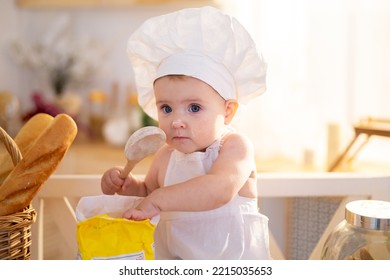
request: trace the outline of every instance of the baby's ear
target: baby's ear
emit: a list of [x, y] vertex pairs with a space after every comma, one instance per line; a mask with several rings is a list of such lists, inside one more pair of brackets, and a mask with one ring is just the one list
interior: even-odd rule
[[238, 108], [238, 103], [236, 100], [230, 99], [232, 100], [226, 100], [225, 105], [225, 124], [230, 124]]

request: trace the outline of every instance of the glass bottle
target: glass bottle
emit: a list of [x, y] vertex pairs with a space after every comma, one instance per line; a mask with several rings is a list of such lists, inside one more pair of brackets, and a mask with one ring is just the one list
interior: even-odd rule
[[105, 92], [98, 90], [92, 90], [89, 94], [89, 124], [93, 139], [98, 140], [102, 139], [103, 134], [102, 132], [103, 126], [106, 120], [106, 104], [107, 96]]
[[325, 260], [390, 260], [390, 202], [377, 200], [357, 200], [347, 204], [345, 208], [345, 219], [337, 225], [326, 241], [322, 251], [321, 258]]

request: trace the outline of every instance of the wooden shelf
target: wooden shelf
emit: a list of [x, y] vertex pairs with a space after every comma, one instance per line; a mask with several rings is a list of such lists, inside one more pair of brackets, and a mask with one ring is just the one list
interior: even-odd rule
[[[77, 8], [100, 7], [119, 7], [139, 5], [155, 5], [174, 4], [178, 4], [183, 3], [183, 1], [177, 0], [16, 0], [17, 6], [21, 8]], [[190, 0], [186, 1], [186, 5], [203, 5], [212, 4], [213, 1], [209, 0]]]

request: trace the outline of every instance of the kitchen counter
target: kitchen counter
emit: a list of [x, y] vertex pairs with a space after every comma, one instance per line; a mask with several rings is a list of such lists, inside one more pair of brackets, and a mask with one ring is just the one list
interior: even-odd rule
[[[103, 174], [108, 169], [114, 166], [124, 166], [126, 163], [126, 159], [124, 153], [124, 147], [113, 146], [101, 141], [75, 141], [69, 149], [66, 155], [56, 170], [54, 174]], [[292, 160], [284, 158], [275, 158], [267, 160], [257, 160], [258, 172], [296, 172], [309, 171]], [[136, 165], [132, 172], [134, 174], [146, 174], [154, 156], [151, 156], [146, 158]]]
[[[101, 141], [102, 142], [74, 142], [70, 148], [62, 161], [56, 170], [54, 174], [103, 174], [108, 169], [114, 166], [124, 166], [126, 163], [126, 159], [124, 153], [124, 148], [109, 145]], [[132, 171], [135, 174], [145, 174], [147, 171], [153, 157], [148, 157], [141, 161]]]
[[[113, 146], [101, 141], [75, 141], [70, 148], [68, 152], [56, 170], [54, 174], [102, 174], [108, 169], [114, 166], [125, 166], [126, 160], [124, 153], [124, 147]], [[256, 164], [258, 173], [279, 172], [323, 172], [324, 169], [313, 167], [309, 168], [291, 159], [280, 157], [276, 157], [271, 159], [257, 159]], [[375, 174], [388, 175], [390, 168], [388, 163], [365, 162], [357, 160], [342, 172], [350, 172], [370, 174]], [[153, 157], [150, 156], [140, 162], [132, 171], [133, 174], [146, 174]]]

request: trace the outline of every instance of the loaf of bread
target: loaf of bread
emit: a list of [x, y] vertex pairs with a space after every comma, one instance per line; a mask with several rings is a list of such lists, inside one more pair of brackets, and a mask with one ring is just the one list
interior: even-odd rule
[[[53, 120], [53, 116], [44, 113], [40, 113], [35, 115], [26, 122], [19, 131], [15, 137], [14, 141], [18, 147], [23, 157], [24, 156], [44, 130], [50, 125]], [[2, 183], [12, 170], [15, 167], [9, 154], [4, 150], [4, 153], [0, 155], [0, 186]]]
[[20, 162], [13, 168], [0, 187], [0, 215], [6, 215], [20, 211], [29, 205], [36, 194], [44, 183], [55, 170], [65, 155], [68, 149], [74, 140], [77, 133], [77, 126], [71, 117], [65, 114], [59, 114], [52, 120], [48, 126], [37, 138], [25, 154]]

